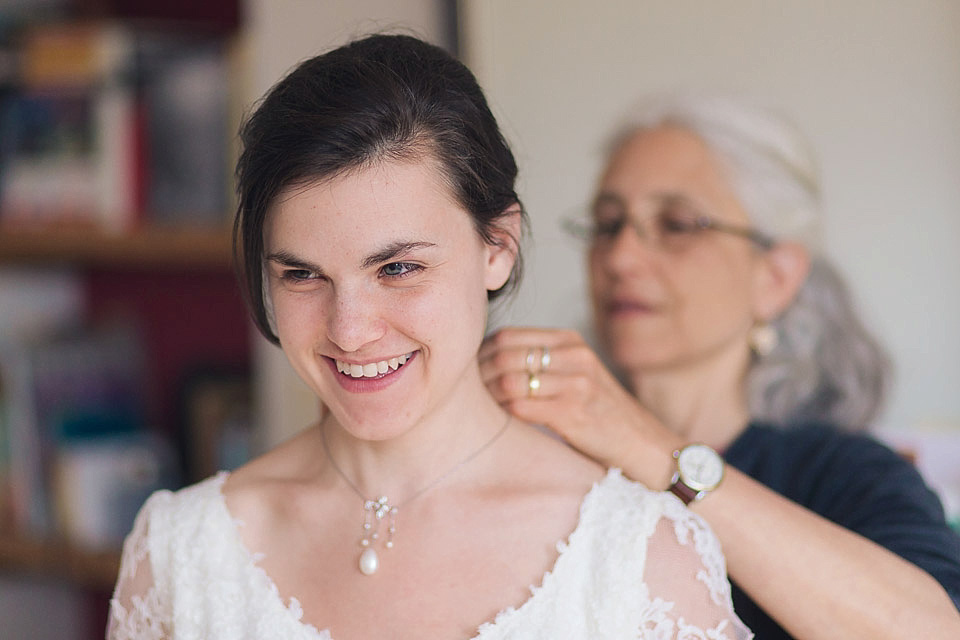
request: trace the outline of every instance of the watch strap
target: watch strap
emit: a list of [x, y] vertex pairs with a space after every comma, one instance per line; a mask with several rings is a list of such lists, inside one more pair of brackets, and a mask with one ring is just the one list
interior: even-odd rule
[[707, 449], [723, 463], [722, 459], [716, 451], [705, 445], [694, 443], [680, 449], [675, 450], [672, 455], [676, 461], [677, 467], [671, 480], [668, 490], [679, 498], [686, 505], [703, 498], [718, 486], [724, 474], [721, 470], [721, 476], [717, 483], [710, 487], [693, 488], [684, 481], [680, 466], [680, 458], [683, 451], [689, 447], [697, 447]]
[[699, 499], [701, 492], [694, 489], [683, 483], [680, 478], [679, 473], [675, 473], [670, 486], [669, 491], [678, 497], [686, 505], [688, 505], [695, 500]]

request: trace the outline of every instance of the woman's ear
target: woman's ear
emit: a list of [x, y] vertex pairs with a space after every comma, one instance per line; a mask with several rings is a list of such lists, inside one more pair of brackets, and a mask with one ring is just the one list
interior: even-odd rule
[[491, 230], [493, 241], [486, 244], [486, 269], [485, 286], [488, 291], [494, 291], [502, 288], [509, 278], [517, 259], [522, 229], [522, 213], [519, 205], [514, 205], [507, 209], [493, 224]]
[[754, 314], [757, 320], [768, 322], [780, 315], [794, 300], [806, 279], [810, 269], [810, 255], [806, 248], [797, 243], [782, 241], [760, 255], [756, 278], [754, 302]]

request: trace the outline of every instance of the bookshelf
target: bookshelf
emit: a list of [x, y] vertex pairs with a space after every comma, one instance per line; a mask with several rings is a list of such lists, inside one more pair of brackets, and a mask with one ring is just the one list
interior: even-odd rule
[[60, 264], [102, 268], [127, 266], [159, 269], [182, 268], [186, 266], [211, 268], [225, 270], [231, 266], [231, 231], [227, 228], [150, 227], [122, 234], [112, 233], [94, 228], [79, 228], [62, 227], [46, 229], [0, 229], [0, 265], [17, 265], [46, 266]]
[[[33, 268], [65, 266], [80, 272], [88, 308], [93, 312], [96, 308], [123, 306], [144, 320], [155, 378], [159, 379], [155, 395], [166, 411], [159, 418], [162, 430], [168, 433], [176, 429], [171, 423], [181, 418], [173, 406], [176, 402], [178, 379], [192, 355], [206, 348], [212, 361], [229, 360], [233, 369], [249, 367], [249, 349], [244, 312], [233, 282], [230, 228], [207, 229], [178, 227], [145, 228], [121, 235], [89, 228], [25, 229], [0, 229], [0, 267]], [[120, 549], [88, 550], [61, 539], [37, 539], [13, 532], [0, 532], [0, 574], [54, 580], [84, 590], [108, 594], [115, 582], [120, 560]], [[154, 307], [176, 307], [192, 316], [188, 332], [162, 319], [152, 322], [158, 314]], [[218, 331], [218, 324], [231, 315], [237, 318], [238, 329]], [[211, 303], [211, 299], [222, 290], [230, 292]], [[212, 348], [208, 336], [215, 335]], [[184, 293], [188, 285], [193, 293]]]
[[[46, 493], [19, 492], [15, 501], [0, 488], [0, 635], [37, 616], [42, 606], [15, 608], [4, 595], [28, 593], [34, 583], [72, 603], [67, 611], [52, 614], [58, 627], [72, 629], [72, 638], [103, 638], [109, 596], [117, 579], [121, 556], [117, 536], [131, 510], [130, 490], [112, 503], [112, 488], [125, 486], [113, 476], [67, 475], [60, 464], [97, 464], [77, 453], [90, 444], [116, 446], [131, 425], [156, 442], [163, 487], [175, 488], [193, 481], [182, 460], [193, 453], [191, 398], [217, 384], [247, 385], [251, 372], [252, 332], [232, 268], [231, 192], [232, 140], [239, 118], [239, 89], [244, 73], [241, 3], [231, 0], [190, 3], [76, 1], [46, 17], [0, 10], [0, 59], [17, 63], [0, 69], [0, 138], [0, 287], [7, 286], [26, 311], [9, 318], [39, 318], [23, 337], [8, 331], [0, 337], [17, 344], [12, 356], [58, 353], [86, 354], [75, 346], [97, 344], [97, 337], [121, 329], [135, 335], [131, 358], [142, 364], [134, 379], [136, 413], [96, 412], [104, 403], [82, 406], [72, 414], [73, 425], [105, 420], [101, 431], [91, 436], [42, 420], [13, 422], [1, 414], [0, 436], [0, 484], [23, 486], [24, 474], [11, 474], [11, 432], [29, 433], [42, 432], [38, 465]], [[0, 410], [42, 403], [37, 387], [53, 376], [21, 375], [11, 386], [9, 359], [0, 368]], [[51, 516], [39, 527], [24, 525], [24, 506], [42, 502]], [[88, 385], [111, 384], [118, 376], [112, 372], [96, 378], [98, 357], [82, 362], [94, 375]], [[63, 509], [69, 499], [94, 509]], [[44, 283], [57, 290], [56, 297], [45, 297]], [[127, 419], [114, 434], [116, 416]], [[215, 436], [217, 424], [203, 426]], [[58, 396], [77, 399], [79, 391]]]
[[63, 541], [43, 541], [9, 533], [0, 535], [0, 570], [7, 573], [49, 578], [66, 582], [78, 587], [104, 592], [111, 591], [116, 579], [120, 563], [120, 550], [83, 550]]

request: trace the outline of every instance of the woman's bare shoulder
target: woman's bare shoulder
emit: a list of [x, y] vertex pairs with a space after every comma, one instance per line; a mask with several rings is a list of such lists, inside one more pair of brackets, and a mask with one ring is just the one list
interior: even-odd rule
[[605, 468], [569, 445], [546, 428], [535, 425], [521, 423], [518, 433], [518, 443], [516, 450], [522, 461], [522, 467], [535, 478], [538, 477], [550, 483], [561, 483], [569, 486], [569, 490], [581, 493], [603, 478], [606, 472]]
[[316, 461], [323, 456], [322, 444], [319, 435], [319, 430], [314, 427], [308, 427], [272, 448], [252, 459], [231, 473], [226, 488], [230, 490], [237, 490], [244, 487], [265, 483], [295, 480], [316, 469]]
[[323, 455], [316, 429], [308, 428], [231, 472], [222, 487], [222, 493], [230, 511], [237, 518], [247, 521], [280, 515], [276, 511], [286, 509], [290, 499], [296, 495], [298, 487], [305, 487], [315, 477], [318, 457]]

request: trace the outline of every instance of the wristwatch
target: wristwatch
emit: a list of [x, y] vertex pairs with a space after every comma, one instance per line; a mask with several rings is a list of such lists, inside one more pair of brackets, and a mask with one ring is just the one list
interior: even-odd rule
[[675, 494], [686, 504], [699, 500], [718, 487], [724, 476], [725, 463], [719, 454], [707, 445], [701, 444], [691, 444], [673, 452], [673, 456], [676, 461], [676, 470], [671, 480], [669, 491]]

